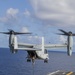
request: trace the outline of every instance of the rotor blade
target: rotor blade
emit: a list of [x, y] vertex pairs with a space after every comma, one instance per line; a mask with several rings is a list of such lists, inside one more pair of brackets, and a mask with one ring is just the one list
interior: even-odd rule
[[[26, 33], [18, 32], [14, 32], [15, 35], [22, 34], [32, 34], [28, 32]], [[0, 33], [5, 34], [13, 34], [10, 32], [0, 32]]]
[[75, 34], [72, 34], [72, 36], [75, 36]]
[[15, 35], [22, 34], [32, 34], [29, 32], [15, 32], [14, 30], [10, 29], [8, 29], [9, 31], [14, 33]]
[[61, 29], [59, 29], [60, 31], [67, 35], [69, 35], [67, 32]]
[[14, 32], [15, 35], [22, 34], [33, 34], [29, 32], [23, 33], [25, 32]]
[[0, 32], [0, 33], [5, 34], [11, 34], [8, 32]]
[[65, 35], [67, 34], [56, 33], [58, 35]]

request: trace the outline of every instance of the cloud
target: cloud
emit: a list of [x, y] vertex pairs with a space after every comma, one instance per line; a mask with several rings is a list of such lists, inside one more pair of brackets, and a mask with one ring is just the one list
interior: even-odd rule
[[[28, 34], [25, 36], [22, 35], [17, 37], [20, 39], [18, 40], [22, 42], [31, 43], [40, 44], [41, 42], [41, 37], [33, 34]], [[26, 27], [22, 27], [21, 32], [30, 32], [28, 28]]]
[[0, 22], [1, 22], [8, 25], [10, 24], [11, 25], [15, 23], [16, 23], [17, 19], [18, 19], [17, 16], [19, 12], [19, 10], [18, 9], [10, 8], [8, 10], [7, 8], [6, 15], [4, 17], [0, 17]]
[[42, 37], [35, 35], [37, 36], [28, 36], [28, 39], [30, 42], [31, 43], [41, 44], [42, 42]]
[[59, 40], [60, 38], [60, 42], [65, 43], [66, 43], [67, 39], [62, 35], [60, 35]]
[[19, 13], [19, 10], [17, 9], [9, 8], [6, 12], [7, 15], [10, 15], [14, 17]]
[[27, 27], [23, 27], [21, 32], [29, 32], [29, 31]]
[[34, 16], [38, 19], [44, 22], [49, 25], [53, 25], [64, 26], [74, 26], [75, 24], [75, 9], [74, 11], [75, 7], [75, 1], [73, 0], [30, 0], [30, 2], [33, 8], [34, 12]]
[[36, 39], [41, 39], [41, 37], [36, 35], [37, 36], [29, 36], [30, 41], [32, 38], [33, 40]]
[[31, 13], [26, 9], [25, 8], [24, 15], [27, 16], [31, 16]]

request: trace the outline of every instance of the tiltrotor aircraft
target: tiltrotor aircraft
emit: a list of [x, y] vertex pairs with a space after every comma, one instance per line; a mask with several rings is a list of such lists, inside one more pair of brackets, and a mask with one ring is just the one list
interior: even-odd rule
[[27, 62], [31, 62], [31, 60], [34, 64], [35, 59], [40, 59], [44, 60], [45, 64], [46, 62], [47, 64], [49, 57], [47, 50], [47, 49], [51, 50], [49, 49], [56, 48], [63, 48], [63, 47], [67, 48], [67, 53], [70, 57], [72, 54], [73, 41], [73, 37], [71, 36], [75, 36], [75, 34], [72, 34], [71, 30], [70, 32], [67, 32], [61, 29], [58, 29], [62, 32], [64, 33], [58, 33], [58, 35], [63, 35], [68, 36], [67, 41], [67, 43], [61, 44], [45, 44], [44, 41], [44, 37], [42, 37], [42, 43], [37, 45], [36, 44], [32, 44], [20, 43], [17, 41], [17, 35], [22, 34], [32, 34], [30, 33], [26, 33], [16, 32], [12, 30], [9, 30], [9, 32], [0, 32], [1, 33], [9, 35], [9, 46], [12, 53], [16, 53], [18, 50], [22, 50], [27, 51], [28, 55], [27, 56]]

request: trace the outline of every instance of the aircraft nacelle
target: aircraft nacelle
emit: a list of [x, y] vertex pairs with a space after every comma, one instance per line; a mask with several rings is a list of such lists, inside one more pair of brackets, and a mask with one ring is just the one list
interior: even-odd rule
[[68, 36], [68, 41], [67, 39], [68, 42], [67, 49], [67, 53], [70, 57], [72, 55], [73, 43], [73, 37], [72, 36]]
[[14, 54], [18, 52], [18, 50], [15, 50], [13, 46], [10, 46], [10, 52]]
[[16, 44], [17, 40], [17, 37], [14, 35], [10, 35], [9, 40], [9, 45], [11, 53], [17, 53], [19, 51], [13, 47], [16, 47], [17, 43]]

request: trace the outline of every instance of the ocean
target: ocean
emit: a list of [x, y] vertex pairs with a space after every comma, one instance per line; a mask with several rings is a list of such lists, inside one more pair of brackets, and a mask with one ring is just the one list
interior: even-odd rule
[[44, 61], [42, 60], [35, 60], [35, 64], [33, 67], [32, 63], [26, 62], [26, 60], [27, 52], [25, 51], [18, 51], [18, 53], [14, 54], [12, 54], [8, 48], [0, 48], [0, 75], [34, 75], [32, 74], [37, 75], [46, 75], [51, 72], [53, 72], [59, 70], [67, 71], [71, 71], [75, 72], [75, 53], [72, 54], [72, 56], [67, 56], [67, 53], [65, 52], [51, 51], [47, 52], [49, 53], [49, 62], [48, 63], [44, 63]]

